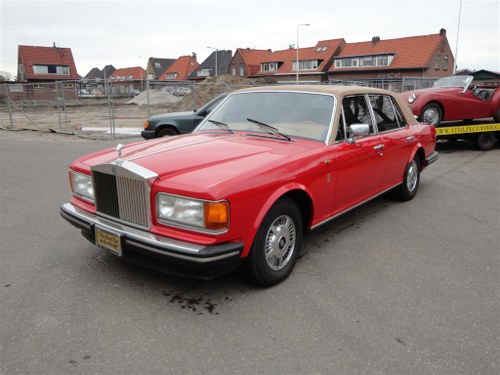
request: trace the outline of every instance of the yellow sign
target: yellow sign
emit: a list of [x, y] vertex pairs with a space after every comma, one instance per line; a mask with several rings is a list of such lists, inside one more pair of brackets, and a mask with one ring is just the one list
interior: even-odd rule
[[101, 229], [96, 227], [95, 233], [96, 245], [100, 247], [104, 248], [110, 251], [115, 255], [122, 256], [121, 244], [119, 236]]
[[500, 131], [500, 123], [495, 123], [491, 124], [487, 124], [469, 125], [461, 126], [445, 127], [441, 127], [436, 128], [437, 135], [450, 135], [459, 134], [476, 133], [485, 132]]

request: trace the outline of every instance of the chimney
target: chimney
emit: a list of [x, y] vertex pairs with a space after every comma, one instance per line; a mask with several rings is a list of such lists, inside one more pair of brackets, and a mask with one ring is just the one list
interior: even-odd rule
[[446, 37], [446, 29], [442, 28], [439, 33], [440, 36], [442, 37]]
[[379, 42], [380, 42], [380, 37], [378, 36], [374, 36], [372, 39], [372, 43], [375, 44]]
[[53, 48], [58, 48], [56, 46], [56, 42], [53, 42]]

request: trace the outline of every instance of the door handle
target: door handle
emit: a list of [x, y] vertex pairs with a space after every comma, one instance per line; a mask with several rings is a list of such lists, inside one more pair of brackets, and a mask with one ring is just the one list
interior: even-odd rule
[[379, 150], [384, 148], [384, 145], [382, 144], [380, 144], [373, 147], [374, 150]]
[[415, 140], [415, 137], [413, 136], [408, 136], [406, 139], [406, 141], [411, 141]]

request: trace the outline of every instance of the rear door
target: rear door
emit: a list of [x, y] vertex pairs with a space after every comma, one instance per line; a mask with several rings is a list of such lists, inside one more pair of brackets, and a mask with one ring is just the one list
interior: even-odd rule
[[392, 96], [380, 94], [370, 94], [369, 101], [372, 108], [378, 132], [382, 138], [384, 146], [383, 153], [383, 169], [381, 175], [381, 185], [382, 189], [386, 189], [402, 181], [404, 172], [412, 152], [415, 146], [416, 140], [409, 125], [406, 122], [396, 102]]

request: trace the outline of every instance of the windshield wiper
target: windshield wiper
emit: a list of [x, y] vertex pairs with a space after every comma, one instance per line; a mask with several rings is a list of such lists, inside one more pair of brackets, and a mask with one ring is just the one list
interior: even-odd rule
[[220, 122], [216, 120], [209, 119], [208, 122], [210, 122], [214, 124], [220, 128], [229, 132], [229, 133], [233, 133], [233, 132], [230, 128], [228, 124], [221, 122]]
[[285, 134], [281, 133], [278, 129], [272, 126], [254, 119], [249, 118], [245, 119], [248, 121], [256, 124], [262, 129], [268, 133], [272, 135], [278, 135], [288, 140], [289, 141], [291, 141], [291, 138]]

